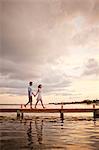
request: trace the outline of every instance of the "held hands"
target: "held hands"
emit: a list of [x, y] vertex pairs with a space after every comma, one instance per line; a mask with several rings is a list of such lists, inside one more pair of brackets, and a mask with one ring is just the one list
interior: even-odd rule
[[32, 93], [34, 97], [37, 96], [33, 93]]
[[34, 97], [36, 97], [35, 93], [34, 95], [33, 93]]
[[36, 94], [32, 93], [35, 98], [37, 94], [36, 92]]

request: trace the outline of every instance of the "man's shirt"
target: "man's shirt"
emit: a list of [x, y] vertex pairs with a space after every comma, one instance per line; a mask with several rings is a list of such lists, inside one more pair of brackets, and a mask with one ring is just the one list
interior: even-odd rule
[[28, 96], [32, 96], [33, 91], [32, 90], [32, 86], [28, 86]]

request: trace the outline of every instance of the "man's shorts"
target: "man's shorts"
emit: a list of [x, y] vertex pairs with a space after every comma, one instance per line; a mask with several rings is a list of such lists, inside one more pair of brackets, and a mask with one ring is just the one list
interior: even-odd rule
[[29, 97], [29, 102], [32, 102], [32, 96]]

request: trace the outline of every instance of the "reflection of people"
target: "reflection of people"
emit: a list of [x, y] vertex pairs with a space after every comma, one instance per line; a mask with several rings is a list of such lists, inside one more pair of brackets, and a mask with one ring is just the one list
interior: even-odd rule
[[36, 120], [38, 119], [35, 119], [35, 120], [35, 126], [37, 134], [37, 136], [39, 144], [42, 144], [42, 136], [43, 124], [43, 120], [40, 121], [42, 122]]
[[[35, 123], [34, 121], [35, 125], [35, 130], [33, 130], [33, 124], [32, 120], [28, 122], [24, 122], [26, 123], [24, 125], [28, 124], [27, 135], [28, 141], [28, 145], [31, 150], [36, 147], [34, 146], [38, 146], [36, 144], [37, 142], [35, 144], [35, 141], [37, 141], [39, 142], [37, 143], [41, 145], [42, 143], [42, 138], [43, 124], [43, 120], [38, 120], [38, 118], [35, 118]], [[36, 138], [38, 139], [35, 139]]]
[[41, 92], [42, 92], [42, 86], [41, 83], [38, 87], [38, 88], [37, 92], [35, 96], [37, 95], [37, 102], [36, 102], [35, 107], [35, 109], [37, 105], [39, 101], [40, 101], [43, 108], [45, 108], [43, 104]]
[[32, 122], [30, 121], [29, 127], [27, 131], [28, 139], [29, 143], [28, 144], [30, 148], [34, 148], [33, 147], [32, 143], [33, 145], [32, 133]]
[[32, 110], [32, 93], [34, 95], [33, 91], [32, 90], [32, 82], [29, 82], [28, 90], [28, 94], [29, 102], [28, 100], [27, 104], [23, 105], [26, 107], [26, 105], [28, 105], [30, 102], [30, 107]]

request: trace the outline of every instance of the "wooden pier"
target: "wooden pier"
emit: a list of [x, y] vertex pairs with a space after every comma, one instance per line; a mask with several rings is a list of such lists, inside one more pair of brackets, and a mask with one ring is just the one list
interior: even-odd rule
[[64, 119], [64, 113], [83, 113], [92, 112], [93, 114], [94, 119], [98, 117], [99, 119], [99, 109], [97, 108], [79, 108], [65, 109], [62, 108], [58, 109], [46, 109], [48, 108], [44, 109], [17, 109], [3, 108], [4, 109], [0, 109], [0, 113], [17, 113], [17, 116], [22, 116], [23, 119], [23, 114], [26, 113], [60, 113], [61, 120], [62, 119]]
[[90, 108], [79, 108], [65, 109], [58, 109], [60, 108], [54, 109], [55, 108], [51, 109], [46, 109], [48, 108], [44, 109], [19, 109], [15, 108], [17, 109], [11, 108], [13, 109], [7, 108], [2, 108], [1, 110], [0, 108], [0, 113], [10, 113], [17, 112], [18, 109], [20, 112], [27, 113], [60, 113], [62, 111], [64, 113], [80, 113], [89, 112], [93, 112], [99, 110], [97, 107], [97, 109], [95, 108], [96, 109]]

